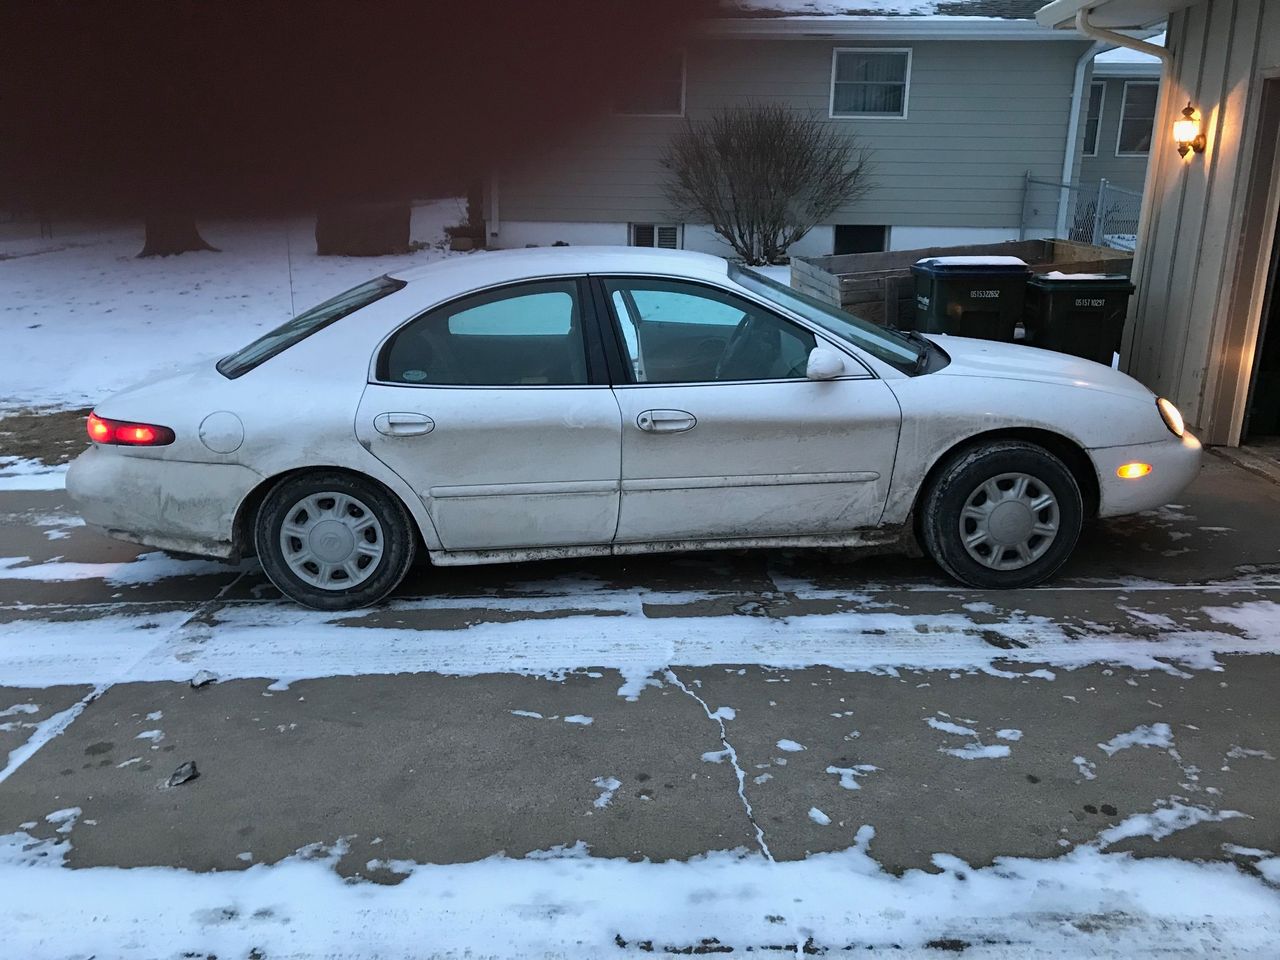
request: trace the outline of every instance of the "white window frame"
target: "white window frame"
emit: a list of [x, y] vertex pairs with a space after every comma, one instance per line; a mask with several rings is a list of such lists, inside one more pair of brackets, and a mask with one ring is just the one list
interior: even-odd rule
[[682, 49], [678, 51], [680, 58], [680, 105], [678, 113], [663, 112], [659, 113], [647, 113], [631, 112], [620, 109], [615, 105], [612, 110], [615, 116], [650, 118], [683, 118], [686, 113], [687, 91], [687, 51]]
[[[1143, 152], [1122, 152], [1120, 148], [1120, 140], [1123, 132], [1125, 119], [1125, 108], [1127, 104], [1129, 90], [1132, 85], [1144, 85], [1156, 88], [1157, 96], [1156, 104], [1158, 108], [1159, 81], [1145, 80], [1125, 80], [1120, 113], [1118, 118], [1115, 151], [1114, 156], [1122, 158], [1150, 157], [1150, 150]], [[1152, 116], [1152, 147], [1156, 141], [1155, 126], [1159, 118]]]
[[[1106, 80], [1093, 80], [1090, 85], [1090, 89], [1101, 86], [1102, 92], [1099, 102], [1097, 117], [1098, 124], [1092, 151], [1082, 150], [1082, 158], [1098, 158], [1098, 147], [1101, 139], [1102, 125], [1106, 107], [1108, 84]], [[1088, 104], [1086, 100], [1085, 109], [1085, 135], [1087, 139], [1088, 121]]]
[[[649, 249], [662, 250], [669, 249], [684, 250], [684, 224], [680, 223], [660, 221], [630, 221], [628, 225], [628, 246], [638, 249]], [[652, 247], [638, 247], [635, 243], [635, 230], [636, 226], [648, 226], [654, 228], [654, 238], [655, 242]], [[676, 233], [676, 247], [672, 248], [662, 247], [657, 244], [658, 230], [664, 227], [672, 227]]]
[[[850, 119], [891, 120], [904, 120], [908, 118], [913, 56], [913, 47], [834, 47], [832, 52], [829, 93], [829, 119], [841, 120]], [[836, 86], [836, 71], [839, 55], [843, 53], [876, 53], [887, 54], [892, 53], [905, 54], [906, 62], [902, 109], [901, 114], [875, 113], [854, 114], [850, 113], [836, 113], [834, 109], [834, 97]]]

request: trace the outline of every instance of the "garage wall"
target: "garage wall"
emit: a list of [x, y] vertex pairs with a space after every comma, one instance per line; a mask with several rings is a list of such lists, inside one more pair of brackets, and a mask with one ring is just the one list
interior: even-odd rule
[[[1152, 211], [1146, 242], [1139, 254], [1140, 287], [1131, 314], [1124, 355], [1126, 368], [1155, 391], [1174, 400], [1211, 443], [1237, 443], [1243, 409], [1241, 377], [1247, 383], [1257, 331], [1249, 316], [1258, 307], [1250, 301], [1266, 251], [1244, 237], [1243, 230], [1250, 203], [1259, 203], [1250, 187], [1258, 141], [1263, 79], [1269, 72], [1280, 77], [1280, 4], [1272, 0], [1206, 0], [1171, 17], [1168, 37], [1174, 56], [1174, 74], [1163, 117], [1159, 118], [1151, 163], [1157, 164]], [[1208, 143], [1206, 153], [1180, 159], [1171, 140], [1172, 123], [1188, 99], [1201, 110]]]

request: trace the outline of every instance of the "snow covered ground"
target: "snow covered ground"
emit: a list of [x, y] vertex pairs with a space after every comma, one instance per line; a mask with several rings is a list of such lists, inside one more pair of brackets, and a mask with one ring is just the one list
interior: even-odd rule
[[[312, 219], [283, 222], [202, 222], [202, 235], [221, 252], [195, 252], [173, 257], [137, 259], [143, 238], [140, 225], [56, 227], [53, 239], [0, 235], [0, 323], [7, 345], [0, 357], [0, 412], [29, 407], [84, 407], [147, 376], [165, 373], [202, 357], [223, 355], [308, 307], [373, 276], [446, 255], [435, 246], [397, 257], [317, 257]], [[460, 200], [445, 198], [417, 210], [414, 229], [443, 241], [443, 228], [466, 216]]]

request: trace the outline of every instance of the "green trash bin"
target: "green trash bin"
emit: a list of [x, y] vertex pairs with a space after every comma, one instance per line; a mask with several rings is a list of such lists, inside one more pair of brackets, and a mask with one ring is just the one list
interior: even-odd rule
[[1025, 342], [1030, 345], [1082, 357], [1110, 366], [1120, 347], [1129, 298], [1135, 289], [1129, 277], [1122, 274], [1068, 274], [1053, 272], [1031, 278], [1027, 284], [1024, 319]]
[[1022, 318], [1025, 286], [1030, 272], [1023, 260], [1009, 256], [944, 256], [922, 259], [912, 267], [916, 288], [916, 330], [927, 333], [937, 333], [1008, 342], [1013, 342], [1015, 327]]

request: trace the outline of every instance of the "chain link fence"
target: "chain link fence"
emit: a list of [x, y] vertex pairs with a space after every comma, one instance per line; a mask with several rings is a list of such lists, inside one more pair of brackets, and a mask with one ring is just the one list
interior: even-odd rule
[[1037, 178], [1027, 174], [1025, 179], [1020, 232], [1020, 239], [1050, 230], [1051, 235], [1078, 242], [1132, 251], [1135, 247], [1142, 193], [1115, 186], [1104, 179], [1095, 184], [1071, 184]]

